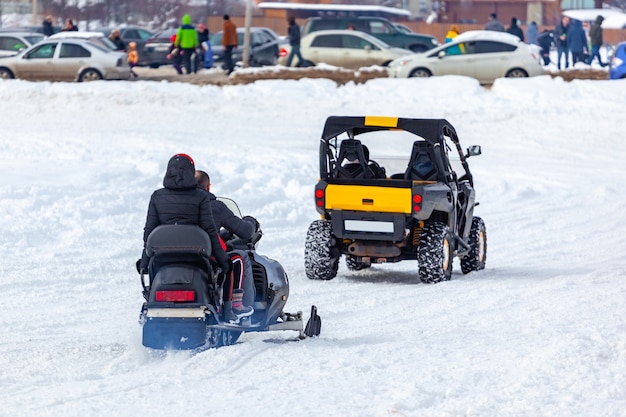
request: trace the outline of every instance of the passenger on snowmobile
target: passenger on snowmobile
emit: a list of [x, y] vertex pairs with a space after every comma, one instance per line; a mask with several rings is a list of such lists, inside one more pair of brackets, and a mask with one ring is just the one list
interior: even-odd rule
[[193, 159], [187, 154], [176, 154], [169, 160], [163, 183], [164, 188], [154, 191], [150, 199], [144, 231], [144, 246], [138, 272], [147, 273], [149, 260], [146, 250], [146, 242], [150, 234], [157, 226], [165, 224], [198, 225], [208, 233], [213, 250], [212, 254], [219, 266], [227, 276], [230, 272], [231, 264], [219, 240], [218, 229], [212, 215], [209, 196], [206, 192], [199, 187], [195, 178], [195, 167]]
[[231, 271], [224, 284], [223, 298], [226, 317], [232, 323], [239, 323], [241, 318], [251, 316], [254, 312], [255, 291], [253, 274], [250, 259], [246, 251], [233, 248], [229, 241], [235, 234], [238, 238], [248, 241], [259, 229], [259, 222], [251, 216], [238, 217], [221, 201], [217, 200], [214, 194], [210, 193], [210, 177], [205, 171], [196, 170], [195, 177], [200, 187], [208, 192], [212, 214], [216, 226], [224, 228], [229, 236], [219, 236], [226, 242], [225, 246], [230, 260], [232, 264]]

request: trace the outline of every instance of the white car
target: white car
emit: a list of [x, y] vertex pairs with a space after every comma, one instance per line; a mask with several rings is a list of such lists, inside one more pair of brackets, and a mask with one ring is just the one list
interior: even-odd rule
[[13, 56], [7, 57], [0, 57], [0, 79], [19, 79], [49, 81], [89, 81], [105, 79], [125, 80], [130, 78], [130, 68], [126, 60], [126, 53], [112, 51], [85, 39], [67, 38], [69, 39], [46, 39]]
[[523, 42], [516, 36], [502, 32], [478, 30], [461, 33], [450, 42], [423, 53], [415, 54], [397, 59], [390, 63], [388, 71], [390, 77], [396, 78], [411, 77], [425, 77], [445, 75], [461, 75], [476, 78], [483, 84], [488, 84], [501, 77], [526, 77], [543, 75], [544, 71], [540, 63], [540, 57], [535, 48]]
[[114, 51], [118, 51], [117, 46], [102, 32], [71, 31], [61, 31], [63, 32], [58, 32], [48, 37], [48, 39], [85, 39], [89, 40], [106, 48]]
[[16, 54], [30, 46], [44, 39], [44, 35], [38, 33], [20, 32], [0, 32], [0, 56], [11, 56]]
[[[312, 32], [301, 39], [301, 53], [305, 61], [304, 66], [316, 65], [322, 63], [339, 67], [354, 69], [375, 65], [386, 66], [393, 60], [399, 57], [412, 54], [411, 50], [393, 47], [367, 33], [353, 30], [323, 30]], [[278, 63], [285, 66], [290, 49], [289, 44], [281, 49]], [[295, 57], [291, 66], [301, 65]]]

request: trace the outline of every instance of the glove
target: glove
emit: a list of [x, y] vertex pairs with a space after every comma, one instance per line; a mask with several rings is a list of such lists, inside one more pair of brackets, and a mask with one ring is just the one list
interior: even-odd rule
[[260, 227], [260, 224], [254, 217], [250, 216], [244, 216], [242, 219], [242, 220], [247, 221], [253, 224], [255, 228], [255, 231], [258, 231]]
[[227, 257], [225, 260], [223, 259], [218, 260], [218, 265], [225, 275], [227, 275], [231, 272], [232, 266], [232, 265], [229, 259]]

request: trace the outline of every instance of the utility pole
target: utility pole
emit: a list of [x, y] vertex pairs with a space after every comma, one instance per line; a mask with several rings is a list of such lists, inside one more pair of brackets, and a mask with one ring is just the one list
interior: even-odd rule
[[37, 13], [37, 0], [32, 0], [32, 25], [35, 26], [38, 24]]
[[251, 25], [252, 5], [252, 0], [246, 0], [245, 19], [245, 27], [243, 47], [243, 68], [248, 68], [249, 64], [250, 50], [250, 29]]

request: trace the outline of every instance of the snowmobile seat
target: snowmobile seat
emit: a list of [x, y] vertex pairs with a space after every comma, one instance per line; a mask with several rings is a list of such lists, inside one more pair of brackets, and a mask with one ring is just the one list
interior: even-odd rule
[[146, 244], [146, 253], [149, 257], [162, 254], [192, 254], [209, 257], [212, 249], [210, 239], [207, 233], [199, 227], [194, 225], [160, 225], [153, 230], [148, 237]]
[[404, 179], [423, 181], [437, 181], [438, 177], [434, 154], [434, 149], [432, 145], [425, 141], [414, 141], [412, 151], [407, 169], [404, 175]]

